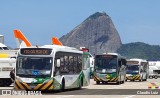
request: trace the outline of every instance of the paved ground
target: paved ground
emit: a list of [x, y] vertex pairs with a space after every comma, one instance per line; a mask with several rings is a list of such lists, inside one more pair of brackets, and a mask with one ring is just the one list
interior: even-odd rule
[[[42, 95], [22, 95], [24, 96], [16, 95], [0, 95], [0, 98], [52, 98], [50, 97], [55, 98], [160, 98], [160, 88], [158, 89], [154, 89], [156, 84], [156, 86], [160, 86], [160, 79], [149, 79], [148, 81], [142, 82], [137, 82], [139, 81], [133, 82], [125, 82], [125, 84], [117, 85], [113, 83], [111, 84], [103, 84], [97, 85], [92, 79], [90, 85], [86, 87], [84, 87], [80, 90], [68, 90], [64, 92], [42, 92]], [[11, 89], [14, 87], [10, 86], [12, 87], [0, 87], [0, 89]], [[147, 88], [150, 86], [152, 86], [152, 91], [151, 91]], [[146, 94], [153, 93], [150, 95], [140, 95], [145, 93]], [[153, 95], [157, 93], [157, 91], [159, 95]], [[137, 95], [138, 93], [139, 95]]]

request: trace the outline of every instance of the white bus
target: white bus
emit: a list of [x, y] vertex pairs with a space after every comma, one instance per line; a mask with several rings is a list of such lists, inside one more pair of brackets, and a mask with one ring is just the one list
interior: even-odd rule
[[95, 68], [94, 75], [93, 77], [96, 82], [96, 84], [112, 82], [116, 82], [119, 86], [119, 84], [123, 84], [125, 82], [126, 76], [126, 59], [120, 55], [116, 53], [106, 53], [108, 54], [104, 53], [106, 54], [96, 55], [95, 58]]
[[34, 47], [26, 48], [21, 48], [18, 52], [16, 65], [15, 76], [15, 82], [14, 87], [15, 89], [32, 90], [62, 90], [74, 88], [79, 88], [79, 90], [82, 86], [86, 86], [89, 85], [90, 81], [90, 73], [89, 58], [89, 54], [90, 53], [81, 51], [75, 48], [63, 46], [53, 45], [43, 45], [45, 46], [38, 47], [32, 48]]
[[12, 83], [12, 81], [10, 77], [10, 71], [14, 69], [15, 68], [16, 60], [15, 58], [0, 58], [0, 86], [10, 86]]
[[136, 59], [131, 59], [127, 60], [127, 68], [126, 81], [128, 80], [133, 81], [137, 80], [142, 81], [147, 81], [148, 73], [149, 73], [149, 69], [148, 62], [146, 60], [140, 59], [134, 58]]

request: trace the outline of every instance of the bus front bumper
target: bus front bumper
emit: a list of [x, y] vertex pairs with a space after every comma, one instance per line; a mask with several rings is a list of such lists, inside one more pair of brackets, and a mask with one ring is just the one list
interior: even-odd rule
[[37, 91], [48, 90], [53, 90], [54, 89], [53, 86], [53, 80], [51, 80], [45, 83], [37, 84], [33, 83], [29, 83], [21, 82], [16, 79], [15, 81], [14, 88], [14, 89], [19, 90], [33, 90]]
[[106, 74], [102, 75], [103, 74], [99, 75], [94, 75], [93, 77], [94, 81], [105, 82], [117, 82], [118, 80], [118, 76], [114, 77], [110, 77]]
[[132, 80], [130, 81], [140, 80], [141, 78], [139, 74], [137, 75], [126, 75], [126, 80]]

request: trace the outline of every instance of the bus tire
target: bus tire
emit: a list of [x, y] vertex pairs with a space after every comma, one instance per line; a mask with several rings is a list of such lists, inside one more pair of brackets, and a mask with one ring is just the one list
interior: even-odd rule
[[102, 84], [106, 84], [105, 80], [104, 82], [103, 80]]
[[116, 81], [118, 82], [115, 84], [120, 85], [120, 81]]
[[123, 85], [125, 82], [125, 80], [123, 80], [122, 83]]
[[155, 75], [154, 78], [157, 79], [159, 77]]
[[65, 91], [65, 79], [63, 77], [62, 82], [61, 91]]
[[100, 84], [100, 81], [96, 81], [96, 84]]
[[149, 79], [153, 79], [153, 76], [149, 76]]
[[147, 81], [147, 75], [146, 78], [145, 77], [144, 81]]
[[122, 84], [124, 84], [126, 80], [126, 79], [125, 75], [124, 78], [122, 82]]

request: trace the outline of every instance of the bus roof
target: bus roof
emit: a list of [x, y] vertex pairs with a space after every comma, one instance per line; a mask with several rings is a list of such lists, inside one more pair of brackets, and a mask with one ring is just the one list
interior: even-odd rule
[[147, 60], [143, 59], [135, 58], [133, 58], [126, 61], [134, 61], [143, 62], [147, 62]]
[[[44, 45], [42, 46], [37, 46], [25, 47], [28, 48], [44, 48], [53, 49], [55, 51], [61, 51], [70, 52], [83, 53], [82, 51], [76, 48], [72, 47], [65, 46], [53, 45]], [[25, 48], [20, 48], [23, 49]]]
[[124, 59], [126, 58], [117, 53], [104, 53], [102, 54], [97, 54], [100, 55], [111, 55], [116, 56], [120, 58], [124, 58]]

